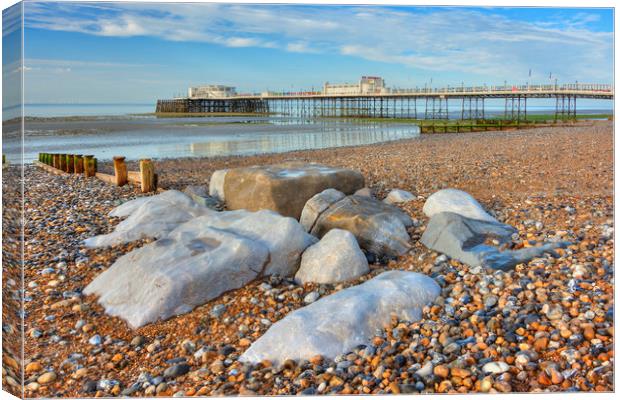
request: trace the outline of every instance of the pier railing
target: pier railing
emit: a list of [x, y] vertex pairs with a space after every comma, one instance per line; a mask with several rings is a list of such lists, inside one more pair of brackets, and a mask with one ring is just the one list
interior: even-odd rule
[[331, 93], [326, 93], [319, 91], [271, 91], [259, 93], [245, 93], [229, 97], [231, 99], [250, 98], [289, 97], [300, 98], [307, 97], [373, 95], [380, 96], [391, 95], [422, 94], [509, 94], [517, 92], [521, 94], [556, 93], [573, 93], [580, 92], [587, 93], [606, 94], [613, 95], [614, 92], [613, 85], [609, 84], [574, 83], [574, 84], [506, 85], [457, 86], [448, 86], [440, 88], [423, 87], [409, 88], [385, 88], [384, 90], [351, 92], [351, 91], [340, 93], [335, 92]]

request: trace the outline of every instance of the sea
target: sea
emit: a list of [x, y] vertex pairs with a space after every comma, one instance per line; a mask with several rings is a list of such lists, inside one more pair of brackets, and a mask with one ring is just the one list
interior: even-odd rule
[[[420, 127], [410, 123], [403, 123], [300, 117], [277, 115], [266, 117], [198, 117], [164, 118], [153, 116], [154, 103], [133, 104], [27, 104], [24, 108], [24, 115], [39, 118], [25, 121], [23, 141], [19, 131], [19, 124], [10, 121], [3, 123], [2, 151], [10, 162], [31, 162], [37, 158], [39, 152], [79, 154], [91, 154], [101, 160], [108, 160], [117, 155], [123, 155], [129, 160], [144, 158], [216, 157], [221, 156], [261, 154], [335, 147], [364, 145], [419, 137]], [[590, 102], [578, 106], [577, 113], [582, 114], [600, 114], [611, 113], [611, 104]], [[528, 104], [528, 114], [552, 114], [555, 104]], [[504, 104], [486, 104], [484, 109], [487, 116], [504, 114]], [[3, 109], [2, 120], [6, 121], [20, 114], [20, 107]], [[460, 103], [450, 103], [449, 116], [456, 119], [460, 117]]]

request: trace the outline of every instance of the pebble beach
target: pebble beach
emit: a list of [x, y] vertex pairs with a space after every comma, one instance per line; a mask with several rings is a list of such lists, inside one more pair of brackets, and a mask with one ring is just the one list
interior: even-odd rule
[[[614, 324], [613, 121], [585, 121], [569, 126], [494, 132], [423, 135], [419, 138], [372, 145], [242, 157], [196, 158], [154, 160], [160, 188], [182, 190], [188, 185], [207, 185], [212, 172], [219, 169], [296, 160], [360, 170], [373, 194], [381, 200], [391, 189], [404, 189], [417, 197], [399, 206], [415, 221], [409, 232], [413, 245], [408, 254], [383, 264], [371, 264], [369, 274], [343, 284], [296, 284], [292, 279], [279, 277], [261, 278], [182, 315], [133, 330], [123, 320], [107, 315], [94, 296], [84, 296], [81, 290], [122, 255], [153, 240], [148, 239], [108, 248], [86, 249], [82, 240], [112, 231], [121, 219], [107, 216], [113, 208], [142, 194], [132, 186], [115, 187], [94, 179], [53, 175], [31, 165], [24, 169], [25, 189], [25, 393], [25, 397], [64, 397], [363, 394], [506, 392], [614, 391]], [[237, 358], [273, 324], [289, 313], [330, 294], [365, 281], [389, 269], [419, 272], [434, 278], [441, 288], [441, 296], [423, 311], [422, 319], [414, 322], [395, 319], [355, 350], [332, 359], [290, 360], [277, 367], [269, 363], [243, 364]], [[518, 229], [519, 237], [512, 245], [516, 250], [546, 240], [565, 240], [572, 244], [507, 272], [473, 268], [430, 250], [418, 242], [429, 219], [421, 211], [427, 197], [442, 188], [458, 188], [471, 194], [497, 219]], [[11, 356], [3, 365], [3, 384], [18, 379]], [[11, 166], [2, 171], [8, 177], [20, 176], [19, 168]], [[137, 170], [136, 162], [128, 162], [128, 170]], [[100, 163], [100, 170], [111, 170], [110, 164]], [[6, 293], [17, 289], [4, 283]]]

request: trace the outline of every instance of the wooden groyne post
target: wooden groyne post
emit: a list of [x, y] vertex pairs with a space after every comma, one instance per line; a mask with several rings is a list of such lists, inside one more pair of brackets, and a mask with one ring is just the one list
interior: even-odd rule
[[125, 162], [125, 156], [114, 156], [113, 159], [115, 182], [116, 186], [123, 186], [128, 183], [128, 179], [127, 168]]
[[156, 188], [155, 176], [154, 169], [154, 165], [150, 159], [142, 159], [139, 164], [140, 172], [141, 190], [144, 194], [155, 190]]
[[77, 174], [82, 174], [84, 169], [83, 168], [83, 156], [81, 155], [75, 155], [74, 158], [74, 172]]
[[85, 177], [94, 177], [96, 173], [96, 165], [95, 160], [93, 155], [86, 155], [83, 157], [84, 171]]
[[128, 171], [126, 165], [124, 156], [113, 156], [114, 175], [97, 172], [97, 159], [92, 155], [57, 154], [45, 153], [39, 153], [38, 161], [34, 161], [34, 164], [51, 173], [63, 175], [64, 174], [73, 173], [79, 175], [83, 174], [87, 178], [94, 177], [105, 182], [119, 186], [123, 186], [129, 183], [139, 186], [143, 193], [157, 191], [157, 177], [153, 162], [149, 159], [141, 159], [139, 163], [140, 171]]

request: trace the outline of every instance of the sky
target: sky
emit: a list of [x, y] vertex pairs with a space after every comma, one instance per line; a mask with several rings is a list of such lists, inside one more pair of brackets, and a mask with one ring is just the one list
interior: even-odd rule
[[[186, 92], [188, 86], [217, 83], [235, 86], [239, 92], [258, 92], [266, 90], [308, 90], [320, 88], [324, 82], [355, 82], [363, 75], [382, 76], [389, 87], [413, 87], [457, 85], [548, 83], [557, 79], [559, 83], [589, 82], [613, 83], [613, 10], [598, 8], [526, 8], [276, 5], [149, 3], [72, 3], [27, 1], [24, 6], [25, 103], [113, 103], [152, 102], [158, 98], [167, 98]], [[3, 76], [14, 68], [3, 68]]]

